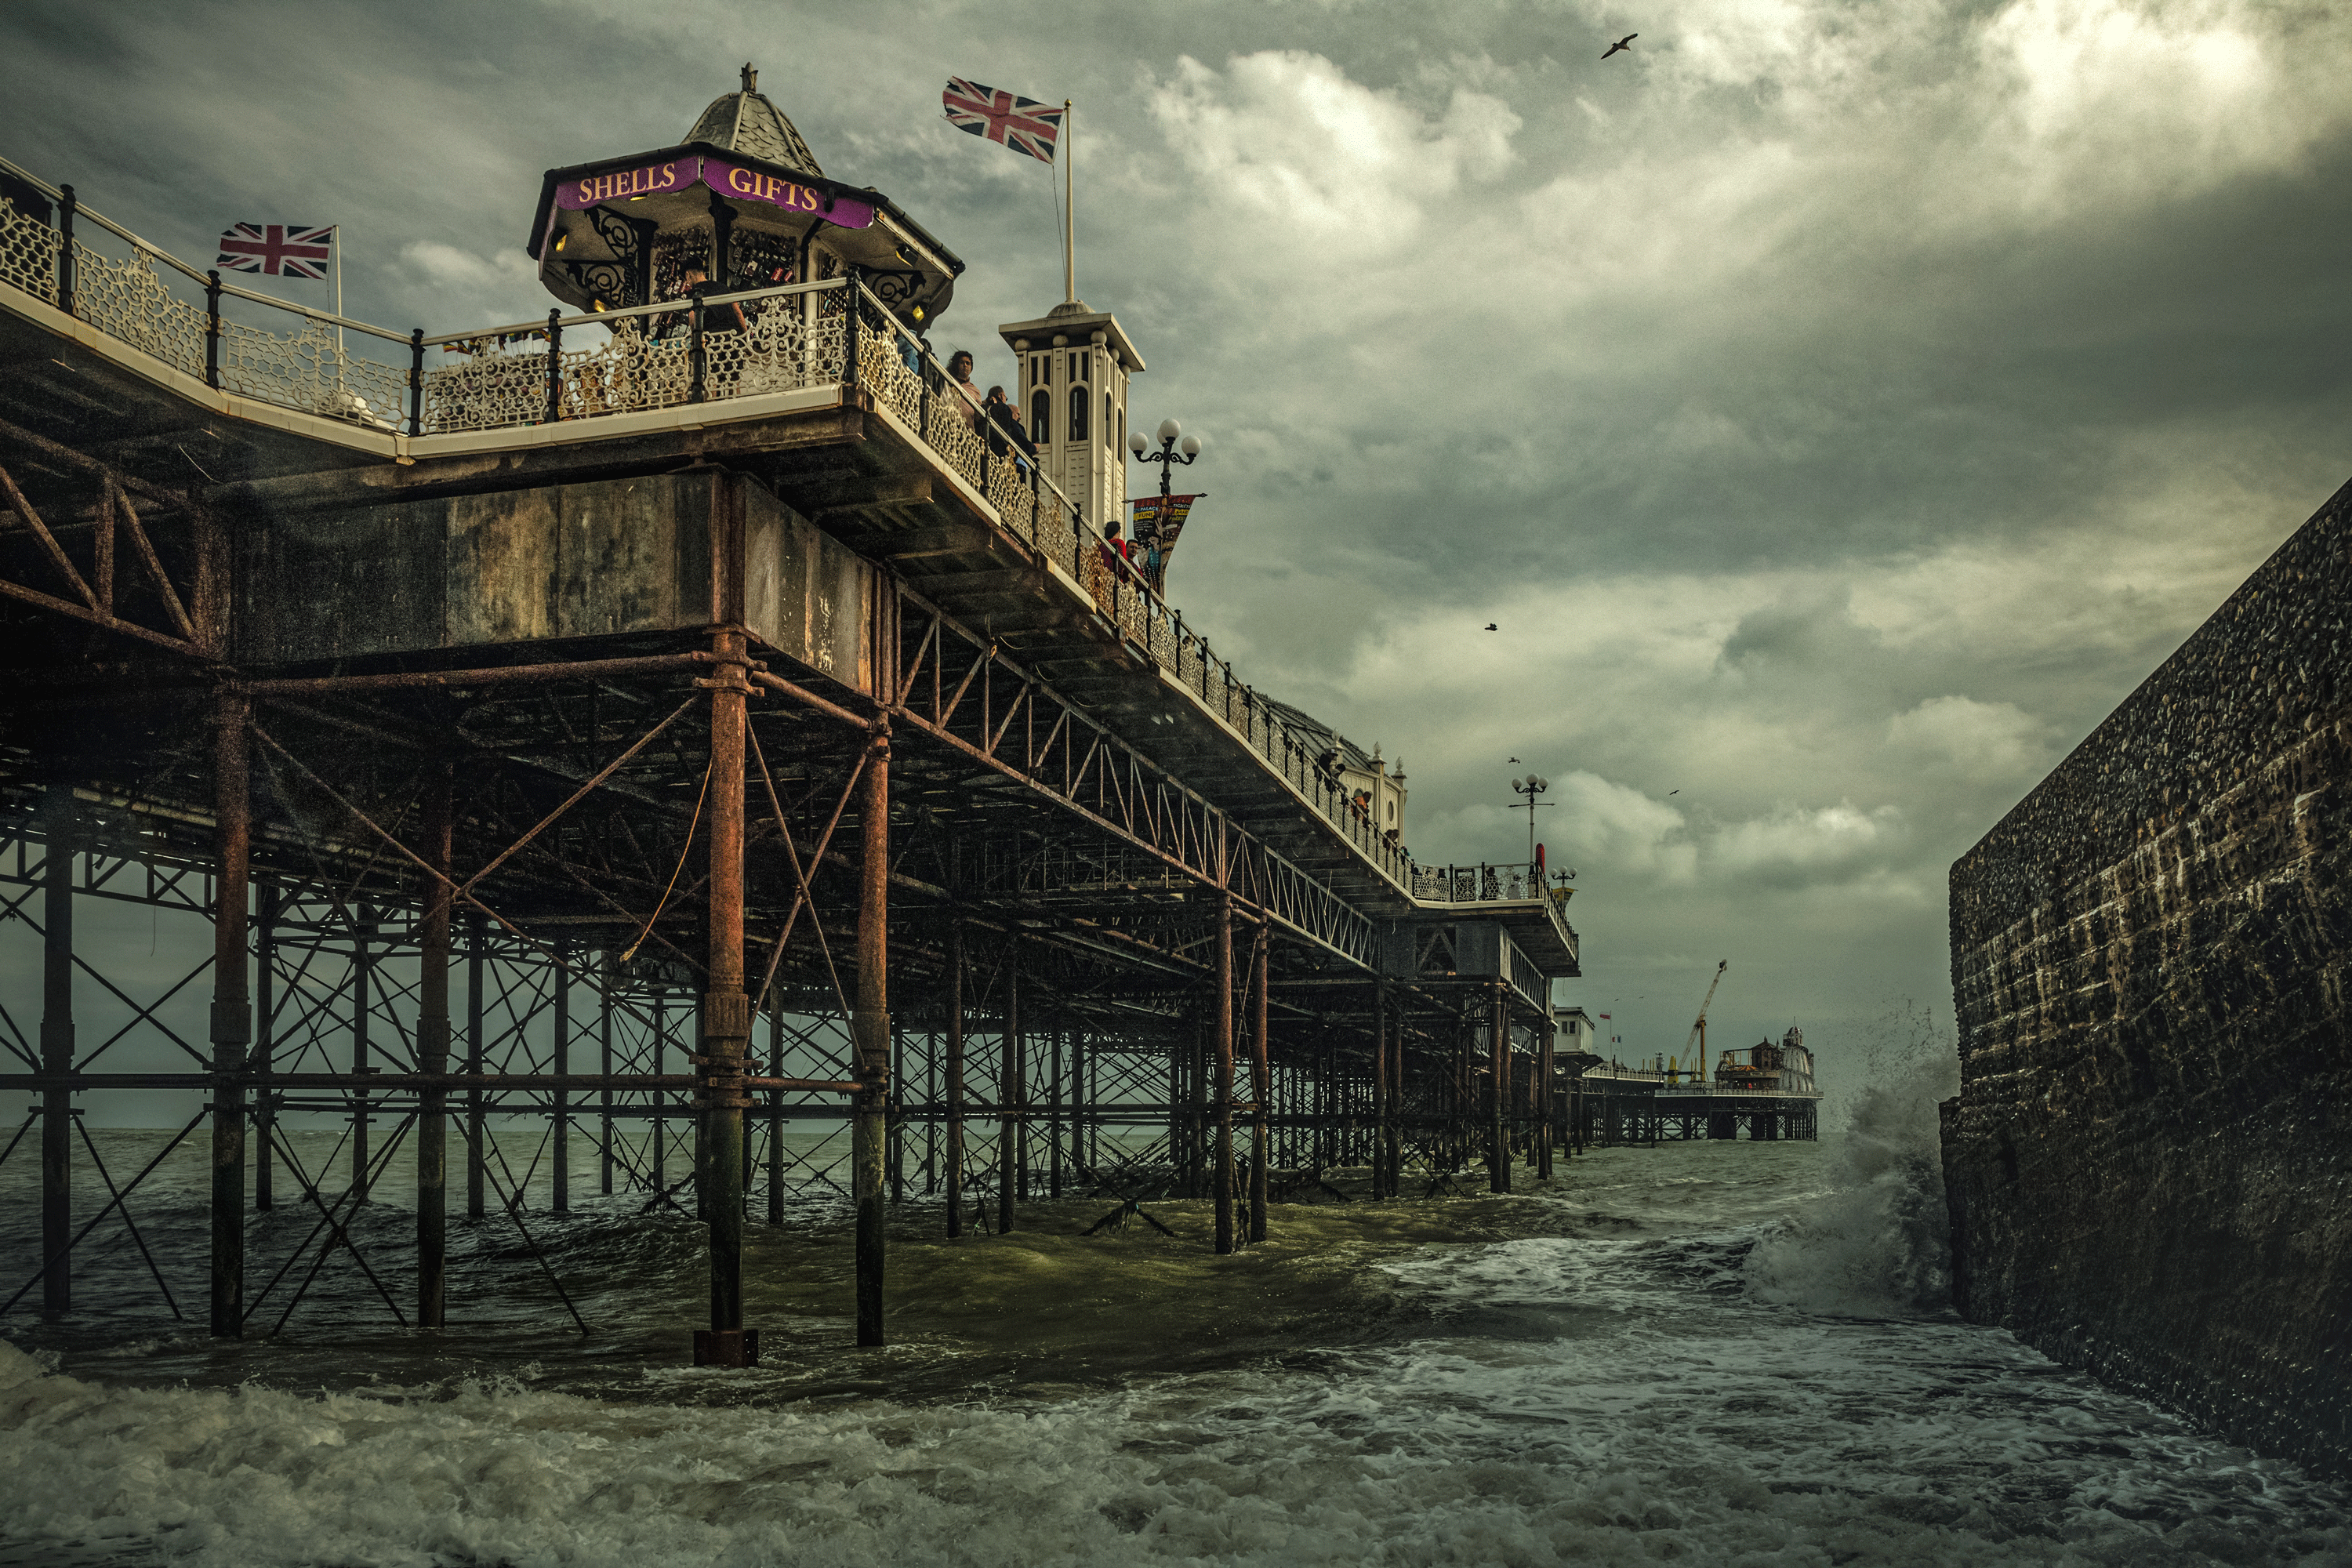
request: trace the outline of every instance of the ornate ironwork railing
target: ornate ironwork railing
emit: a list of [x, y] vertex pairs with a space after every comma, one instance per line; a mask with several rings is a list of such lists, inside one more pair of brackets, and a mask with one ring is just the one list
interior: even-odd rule
[[[1080, 509], [1041, 472], [1011, 433], [993, 427], [857, 276], [730, 293], [429, 336], [420, 329], [402, 334], [241, 289], [179, 260], [2, 159], [0, 169], [57, 205], [54, 220], [0, 199], [0, 280], [216, 389], [272, 405], [414, 437], [523, 427], [831, 386], [857, 387], [973, 489], [1014, 536], [1066, 571], [1124, 641], [1182, 687], [1300, 793], [1365, 858], [1417, 897], [1454, 903], [1538, 896], [1505, 890], [1528, 868], [1423, 868], [1351, 798], [1316, 745], [1291, 728], [1130, 565], [1090, 532]], [[427, 368], [428, 350], [460, 359]]]
[[1566, 890], [1547, 888], [1538, 867], [1532, 863], [1484, 863], [1462, 866], [1413, 866], [1410, 889], [1416, 898], [1428, 901], [1457, 903], [1524, 900], [1549, 898], [1557, 906], [1566, 902]]

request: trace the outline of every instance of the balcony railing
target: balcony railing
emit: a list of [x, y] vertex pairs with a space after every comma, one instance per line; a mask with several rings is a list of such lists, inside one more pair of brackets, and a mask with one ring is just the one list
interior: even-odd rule
[[1533, 863], [1480, 863], [1476, 865], [1413, 867], [1411, 889], [1415, 897], [1427, 901], [1464, 903], [1549, 899], [1556, 907], [1564, 906], [1571, 889], [1546, 887], [1540, 868]]
[[[1013, 536], [1067, 572], [1129, 647], [1170, 675], [1297, 789], [1368, 860], [1414, 895], [1459, 903], [1538, 896], [1507, 890], [1527, 867], [1421, 868], [1319, 763], [1319, 748], [1292, 731], [1181, 616], [1083, 525], [1081, 510], [1030, 461], [977, 431], [935, 360], [913, 352], [913, 342], [857, 276], [668, 302], [428, 336], [421, 328], [404, 334], [244, 289], [176, 258], [2, 158], [0, 168], [58, 205], [54, 225], [0, 200], [0, 280], [220, 391], [384, 433], [421, 437], [532, 426], [833, 385], [859, 387], [985, 501]], [[730, 305], [743, 313], [743, 329], [706, 332], [705, 310]], [[428, 350], [460, 355], [459, 363], [427, 366]], [[579, 335], [591, 326], [607, 331], [606, 340], [583, 347]]]

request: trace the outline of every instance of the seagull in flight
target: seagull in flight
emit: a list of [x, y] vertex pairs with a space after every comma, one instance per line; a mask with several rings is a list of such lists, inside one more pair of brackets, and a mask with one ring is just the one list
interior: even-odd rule
[[1489, 623], [1485, 626], [1484, 630], [1491, 632], [1497, 631], [1498, 627], [1496, 624], [1493, 623]]
[[1678, 795], [1680, 790], [1676, 789], [1669, 792], [1669, 795]]
[[1604, 60], [1620, 51], [1630, 52], [1630, 46], [1639, 33], [1628, 35], [1612, 45], [1601, 57]]
[[1517, 763], [1521, 760], [1514, 756], [1507, 760], [1508, 763]]

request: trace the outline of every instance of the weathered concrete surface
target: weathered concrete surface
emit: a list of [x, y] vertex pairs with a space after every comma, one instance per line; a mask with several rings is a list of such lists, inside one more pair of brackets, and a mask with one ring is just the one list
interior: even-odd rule
[[1963, 1090], [1944, 1107], [1943, 1141], [1961, 1310], [2070, 1363], [2198, 1416], [2250, 1447], [2352, 1473], [2352, 1046], [2344, 1000], [2352, 931], [2352, 485], [2347, 485], [2027, 798], [1952, 868], [1949, 910]]
[[720, 486], [740, 494], [744, 515], [745, 622], [759, 643], [866, 690], [871, 656], [863, 640], [875, 587], [875, 568], [748, 479], [713, 468], [667, 474], [299, 510], [250, 504], [239, 522], [237, 658], [253, 667], [696, 628], [716, 621], [710, 518]]

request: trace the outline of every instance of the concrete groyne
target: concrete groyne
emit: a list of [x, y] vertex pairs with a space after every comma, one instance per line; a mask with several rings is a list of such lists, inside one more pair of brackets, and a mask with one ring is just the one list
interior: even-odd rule
[[1972, 1321], [2002, 1325], [2054, 1357], [2188, 1412], [2246, 1445], [2341, 1473], [2352, 1470], [2352, 1040], [2345, 1004], [2352, 952], [2352, 485], [2346, 486], [1951, 870], [1951, 943], [1963, 1090], [1942, 1110], [1959, 1307]]

